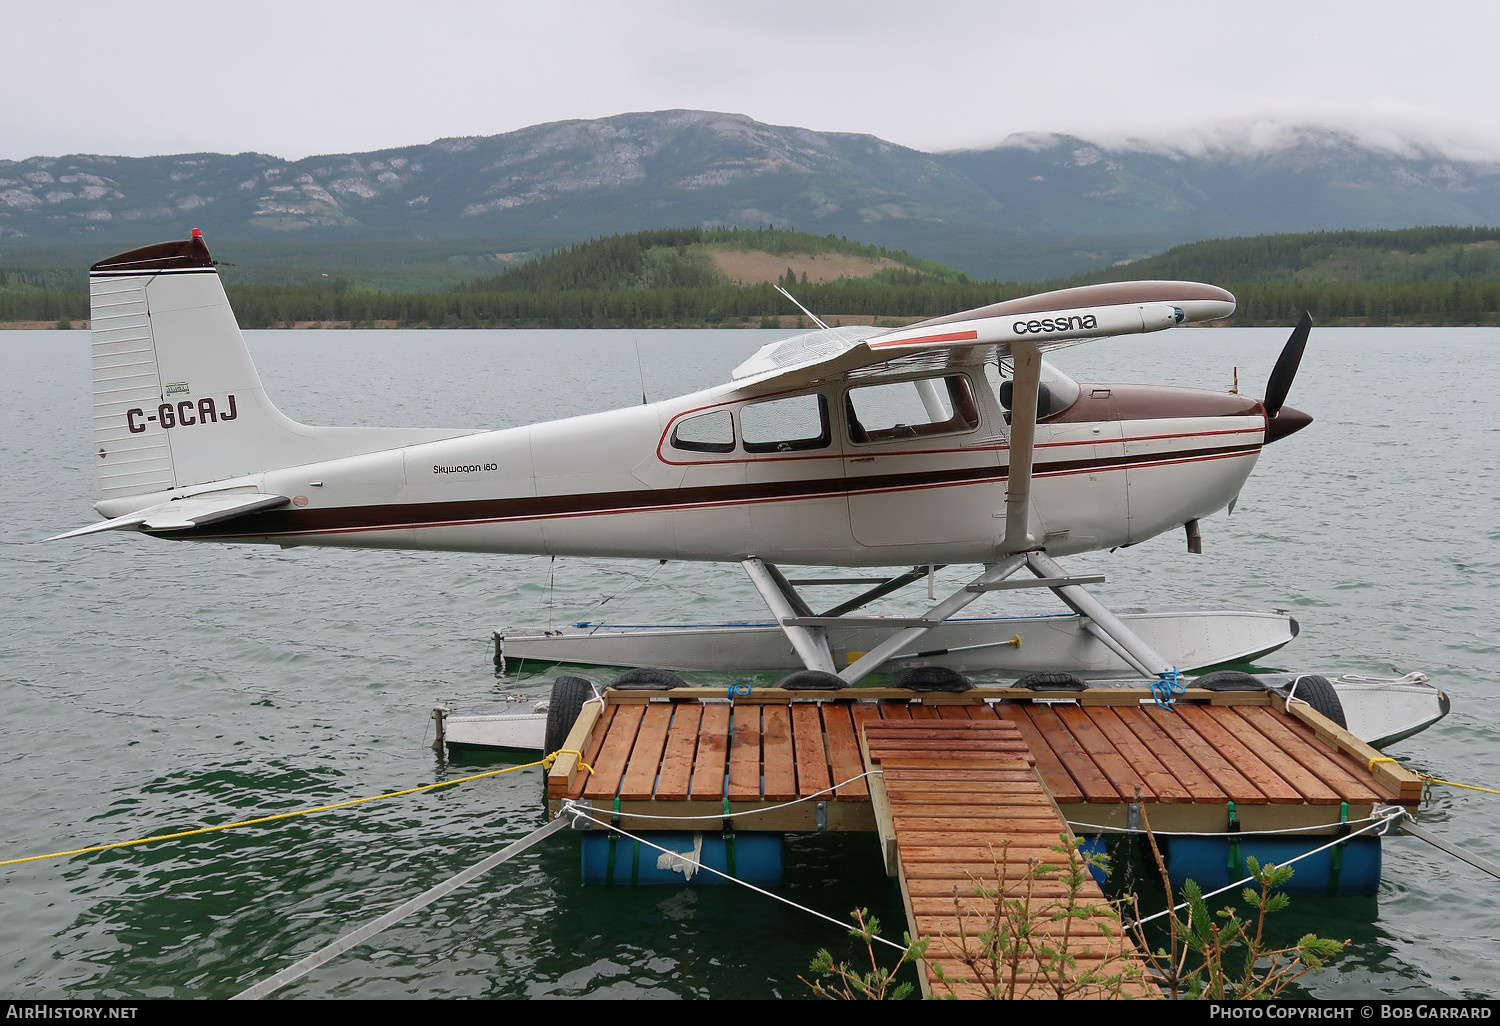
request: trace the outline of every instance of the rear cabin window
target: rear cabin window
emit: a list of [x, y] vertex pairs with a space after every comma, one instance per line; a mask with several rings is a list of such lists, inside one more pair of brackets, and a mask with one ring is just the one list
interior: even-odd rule
[[800, 395], [754, 403], [740, 410], [740, 425], [744, 451], [754, 453], [802, 451], [827, 447], [830, 442], [827, 402], [822, 395]]
[[671, 436], [672, 448], [693, 452], [726, 453], [734, 451], [735, 437], [731, 414], [726, 410], [719, 410], [684, 419], [677, 424]]
[[845, 410], [851, 441], [857, 443], [878, 442], [951, 433], [970, 430], [978, 426], [977, 406], [967, 379], [959, 375], [878, 384], [853, 388], [847, 393]]

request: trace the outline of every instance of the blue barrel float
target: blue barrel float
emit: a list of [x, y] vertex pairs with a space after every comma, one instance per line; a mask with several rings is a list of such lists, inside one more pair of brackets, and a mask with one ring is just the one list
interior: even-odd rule
[[[657, 832], [641, 834], [648, 844], [605, 830], [583, 832], [581, 850], [583, 884], [683, 885], [707, 885], [729, 883], [721, 873], [735, 880], [761, 884], [780, 882], [783, 870], [783, 835], [779, 833]], [[699, 863], [718, 872], [705, 872], [692, 863]]]
[[[1252, 856], [1261, 864], [1283, 865], [1328, 842], [1329, 837], [1290, 837], [1247, 834], [1229, 839], [1222, 837], [1180, 837], [1160, 838], [1173, 890], [1179, 890], [1186, 879], [1194, 880], [1204, 891], [1211, 891], [1247, 877], [1246, 856]], [[1293, 876], [1280, 890], [1292, 895], [1335, 896], [1374, 896], [1378, 890], [1382, 861], [1380, 838], [1360, 835], [1293, 864]]]

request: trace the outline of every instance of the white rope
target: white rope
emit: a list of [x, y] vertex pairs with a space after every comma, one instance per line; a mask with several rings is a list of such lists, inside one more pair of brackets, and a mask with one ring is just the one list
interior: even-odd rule
[[[851, 929], [847, 923], [754, 885], [738, 879], [695, 860], [684, 853], [673, 851], [612, 825], [607, 819], [601, 819], [591, 815], [589, 810], [577, 805], [571, 800], [563, 800], [562, 808], [577, 818], [586, 819], [603, 828], [694, 866], [696, 871], [705, 871], [797, 910], [838, 926], [846, 931]], [[870, 938], [874, 941], [885, 944], [896, 950], [905, 952], [906, 946], [877, 935]]]
[[860, 774], [815, 793], [777, 805], [731, 813], [724, 813], [695, 816], [660, 815], [631, 812], [621, 814], [635, 820], [659, 820], [675, 822], [689, 822], [702, 821], [718, 823], [727, 820], [753, 816], [778, 811], [811, 801], [822, 795], [835, 792], [838, 788], [846, 786], [869, 776], [877, 775], [881, 772], [877, 770]]
[[[1388, 808], [1388, 812], [1370, 824], [1343, 837], [1336, 838], [1332, 841], [1281, 864], [1285, 866], [1310, 857], [1344, 842], [1360, 834], [1379, 828], [1408, 815], [1403, 808], [1393, 806]], [[1254, 876], [1248, 876], [1201, 896], [1204, 901], [1254, 881]], [[1183, 902], [1160, 912], [1136, 921], [1136, 926], [1142, 926], [1156, 919], [1187, 907], [1188, 902]]]
[[[1302, 834], [1316, 834], [1331, 828], [1366, 823], [1385, 823], [1389, 817], [1379, 814], [1373, 814], [1367, 818], [1334, 822], [1321, 825], [1260, 830], [1253, 831], [1255, 835]], [[1111, 833], [1122, 834], [1143, 834], [1144, 830], [1124, 828], [1114, 825], [1094, 824], [1068, 820], [1068, 825], [1077, 831], [1095, 834]], [[1235, 831], [1165, 831], [1152, 828], [1151, 833], [1156, 836], [1167, 837], [1243, 837], [1244, 833]]]

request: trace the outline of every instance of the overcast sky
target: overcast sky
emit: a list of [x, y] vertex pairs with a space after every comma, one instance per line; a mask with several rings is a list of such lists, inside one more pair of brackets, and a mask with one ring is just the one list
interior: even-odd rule
[[1062, 132], [1109, 142], [1137, 136], [1188, 149], [1270, 137], [1296, 123], [1341, 127], [1386, 145], [1431, 142], [1455, 156], [1500, 158], [1500, 91], [1494, 69], [1500, 34], [1500, 3], [1477, 0], [1248, 0], [1024, 1], [1014, 0], [744, 0], [549, 0], [239, 0], [235, 3], [0, 0], [0, 159], [81, 153], [133, 155], [257, 151], [288, 158], [425, 143], [441, 137], [498, 134], [549, 121], [678, 108], [737, 112], [767, 123], [873, 135], [926, 151], [992, 146], [1014, 132]]

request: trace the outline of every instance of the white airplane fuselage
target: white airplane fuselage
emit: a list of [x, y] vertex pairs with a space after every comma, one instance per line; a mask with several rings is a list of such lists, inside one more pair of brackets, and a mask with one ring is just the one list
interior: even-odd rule
[[[846, 419], [843, 382], [798, 391], [798, 396], [821, 397], [828, 438], [819, 447], [748, 453], [738, 425], [745, 409], [760, 400], [734, 384], [647, 405], [283, 468], [187, 491], [221, 493], [240, 489], [292, 496], [291, 506], [171, 535], [183, 539], [536, 554], [737, 561], [752, 556], [779, 563], [862, 566], [993, 561], [1004, 533], [1008, 449], [1005, 417], [989, 381], [978, 367], [959, 372], [972, 390], [977, 424], [927, 436], [857, 443]], [[1266, 438], [1266, 417], [1255, 400], [1205, 391], [1126, 385], [1084, 385], [1072, 407], [1038, 423], [1032, 493], [1034, 534], [1056, 555], [1132, 544], [1221, 509], [1242, 489]], [[672, 443], [675, 426], [705, 412], [725, 412], [736, 429], [729, 452], [679, 448]], [[106, 517], [171, 496], [165, 493], [99, 503]]]

